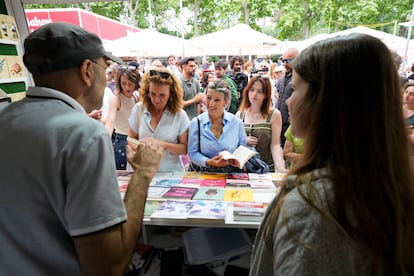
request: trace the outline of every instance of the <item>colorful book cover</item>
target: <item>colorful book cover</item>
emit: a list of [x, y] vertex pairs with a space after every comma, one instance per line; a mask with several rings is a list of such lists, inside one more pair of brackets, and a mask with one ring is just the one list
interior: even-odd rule
[[250, 188], [251, 186], [249, 180], [239, 179], [227, 179], [226, 184], [226, 188]]
[[248, 173], [241, 173], [231, 172], [227, 174], [227, 179], [236, 179], [249, 180], [249, 176]]
[[193, 187], [189, 187], [173, 186], [175, 187], [170, 187], [168, 191], [167, 192], [163, 194], [162, 198], [164, 198], [169, 199], [167, 198], [174, 199], [182, 199], [191, 200], [198, 190], [198, 188]]
[[182, 178], [180, 181], [180, 185], [182, 186], [199, 187], [203, 179], [199, 178]]
[[225, 181], [226, 177], [226, 174], [222, 173], [202, 173], [202, 178], [205, 179], [224, 179]]
[[236, 201], [233, 205], [233, 216], [235, 221], [260, 221], [263, 219], [265, 212], [265, 208], [263, 204], [264, 203], [252, 202], [242, 202]]
[[203, 177], [203, 173], [199, 172], [188, 171], [190, 172], [186, 172], [183, 177], [184, 178], [202, 179]]
[[145, 217], [149, 217], [150, 216], [161, 206], [164, 201], [154, 200], [147, 200], [145, 205], [144, 214]]
[[207, 222], [212, 222], [216, 223], [219, 222], [224, 223], [226, 215], [227, 203], [220, 201], [195, 201], [193, 206], [189, 212], [187, 219], [188, 221]]
[[225, 189], [224, 200], [225, 201], [253, 201], [253, 193], [251, 189], [227, 189], [229, 188]]
[[151, 220], [186, 220], [190, 211], [194, 204], [194, 202], [192, 201], [182, 201], [168, 200], [164, 202], [163, 202], [158, 209], [153, 212], [151, 216], [150, 215]]
[[226, 185], [226, 180], [224, 179], [203, 179], [201, 183], [200, 182], [200, 187], [223, 187], [223, 189]]
[[152, 199], [158, 199], [162, 198], [162, 196], [171, 188], [165, 187], [153, 186], [149, 186], [147, 194], [147, 198]]
[[224, 197], [224, 192], [226, 191], [222, 188], [218, 187], [200, 187], [197, 192], [193, 198], [193, 200], [205, 200], [222, 201]]
[[151, 186], [164, 187], [171, 187], [175, 186], [179, 184], [181, 180], [177, 179], [156, 179], [158, 180], [154, 180], [151, 182]]

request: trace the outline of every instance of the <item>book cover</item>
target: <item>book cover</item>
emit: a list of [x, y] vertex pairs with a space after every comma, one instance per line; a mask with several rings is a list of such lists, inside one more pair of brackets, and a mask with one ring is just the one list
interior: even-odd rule
[[222, 201], [224, 197], [224, 192], [226, 191], [222, 188], [218, 187], [200, 187], [197, 192], [193, 198], [193, 200], [205, 200]]
[[181, 180], [177, 179], [155, 179], [151, 182], [151, 186], [164, 187], [169, 187], [167, 188], [173, 187], [179, 184], [180, 184]]
[[203, 177], [203, 173], [199, 172], [188, 171], [190, 172], [186, 172], [183, 177], [184, 178], [202, 179]]
[[199, 178], [182, 178], [179, 185], [181, 186], [198, 187], [199, 187], [203, 179]]
[[269, 173], [260, 174], [256, 173], [248, 173], [249, 177], [249, 180], [272, 180], [272, 175]]
[[250, 184], [252, 189], [264, 189], [275, 190], [276, 188], [276, 187], [272, 180], [268, 180], [264, 179], [265, 180], [250, 180]]
[[9, 75], [10, 78], [24, 78], [25, 76], [25, 71], [24, 67], [23, 60], [22, 56], [7, 56], [7, 63]]
[[238, 168], [240, 168], [240, 169], [244, 168], [246, 162], [252, 157], [257, 154], [257, 152], [250, 149], [245, 146], [241, 145], [232, 153], [231, 153], [227, 151], [223, 151], [219, 153], [222, 157], [223, 159], [228, 160], [234, 160], [236, 163]]
[[198, 188], [193, 187], [189, 187], [173, 186], [175, 187], [170, 187], [168, 191], [163, 194], [162, 198], [169, 199], [182, 199], [191, 200], [198, 190]]
[[153, 212], [151, 216], [150, 215], [151, 220], [171, 220], [175, 221], [180, 220], [186, 220], [189, 213], [195, 202], [191, 201], [166, 200], [168, 201], [163, 202], [158, 209]]
[[195, 201], [193, 206], [189, 212], [187, 219], [190, 222], [203, 222], [207, 223], [211, 222], [216, 223], [224, 223], [225, 221], [227, 205], [225, 202], [219, 201]]
[[226, 188], [250, 188], [251, 186], [249, 180], [239, 179], [227, 179], [226, 184]]
[[17, 25], [13, 16], [2, 14], [0, 14], [0, 38], [7, 40], [12, 40], [16, 41], [20, 40], [20, 38], [18, 30]]
[[200, 187], [223, 187], [223, 189], [226, 185], [226, 180], [224, 179], [203, 179], [200, 184]]
[[201, 179], [224, 179], [225, 181], [226, 177], [226, 174], [224, 173], [202, 173], [201, 177], [203, 178]]
[[233, 216], [235, 221], [260, 221], [263, 219], [265, 212], [265, 208], [263, 204], [264, 203], [254, 202], [234, 202], [233, 207]]
[[0, 79], [8, 79], [10, 78], [9, 73], [7, 60], [7, 56], [3, 55], [0, 55]]
[[231, 172], [227, 174], [227, 179], [236, 179], [245, 180], [249, 180], [249, 176], [248, 173], [243, 173]]
[[163, 195], [171, 188], [165, 187], [153, 186], [149, 186], [148, 189], [147, 194], [147, 198], [152, 199], [159, 199], [163, 197]]
[[226, 188], [225, 191], [224, 197], [224, 201], [253, 201], [253, 193], [251, 189], [230, 189]]
[[164, 201], [154, 200], [147, 200], [145, 206], [144, 213], [144, 217], [149, 217], [161, 206]]

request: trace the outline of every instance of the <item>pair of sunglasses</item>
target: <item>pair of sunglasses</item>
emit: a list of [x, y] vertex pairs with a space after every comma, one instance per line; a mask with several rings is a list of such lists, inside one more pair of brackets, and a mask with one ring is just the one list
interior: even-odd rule
[[288, 59], [284, 59], [280, 60], [283, 62], [281, 63], [285, 63], [285, 62], [289, 64], [293, 59], [289, 58]]
[[153, 76], [159, 76], [163, 79], [167, 79], [171, 76], [170, 73], [167, 72], [163, 72], [155, 70], [150, 70], [150, 74], [151, 78]]

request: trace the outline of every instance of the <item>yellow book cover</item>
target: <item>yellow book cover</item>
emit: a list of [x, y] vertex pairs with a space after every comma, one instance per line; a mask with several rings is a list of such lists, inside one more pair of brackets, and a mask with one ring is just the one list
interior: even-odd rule
[[245, 201], [252, 202], [253, 200], [253, 193], [251, 189], [225, 189], [224, 200], [225, 201]]
[[26, 75], [25, 74], [22, 56], [7, 56], [7, 61], [9, 76], [11, 78], [22, 78]]

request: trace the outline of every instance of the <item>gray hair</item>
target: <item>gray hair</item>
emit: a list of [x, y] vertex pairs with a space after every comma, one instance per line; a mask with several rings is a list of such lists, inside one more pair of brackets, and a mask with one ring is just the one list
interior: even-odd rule
[[208, 90], [214, 90], [224, 94], [224, 98], [225, 100], [229, 102], [230, 102], [231, 98], [230, 86], [229, 85], [225, 80], [220, 79], [216, 79], [208, 84], [207, 89]]

